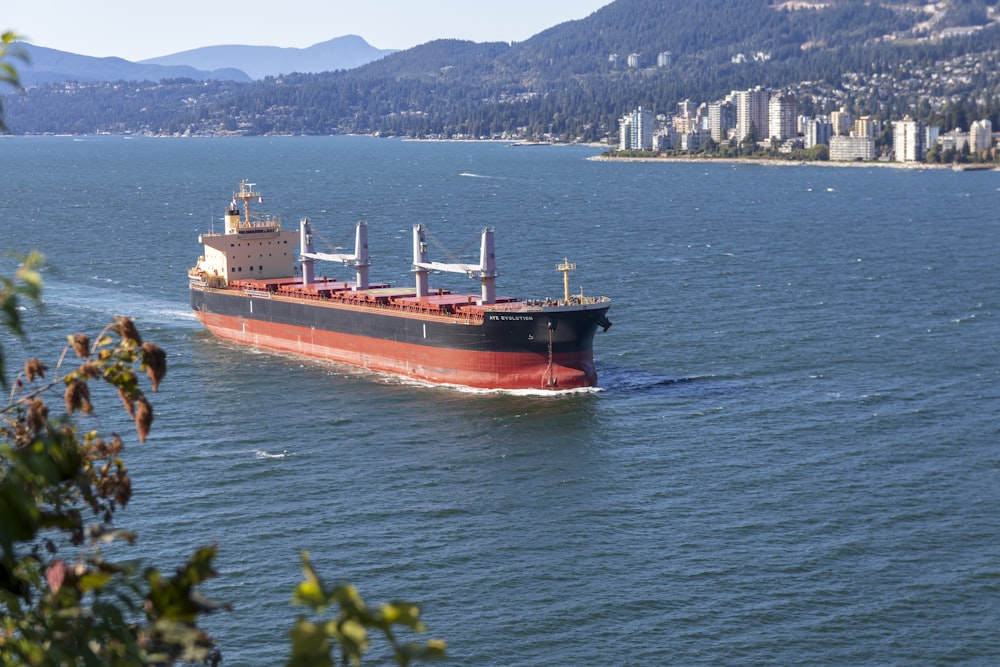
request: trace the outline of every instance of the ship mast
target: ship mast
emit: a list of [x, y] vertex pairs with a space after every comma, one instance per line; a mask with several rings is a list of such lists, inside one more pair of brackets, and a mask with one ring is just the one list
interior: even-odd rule
[[576, 269], [576, 263], [570, 263], [565, 257], [563, 263], [557, 265], [556, 269], [563, 272], [564, 278], [564, 303], [568, 305], [570, 300], [569, 281], [569, 272]]
[[473, 278], [478, 278], [481, 282], [481, 297], [479, 305], [493, 304], [496, 300], [495, 281], [497, 276], [494, 243], [494, 229], [484, 228], [481, 234], [480, 253], [480, 264], [428, 262], [427, 243], [427, 230], [421, 223], [413, 227], [413, 262], [412, 267], [416, 277], [416, 297], [427, 296], [429, 291], [428, 284], [428, 275], [431, 270], [453, 273], [463, 273]]
[[238, 199], [242, 200], [244, 204], [243, 208], [244, 212], [243, 226], [250, 226], [250, 207], [249, 203], [251, 199], [257, 199], [262, 202], [262, 197], [259, 192], [254, 192], [253, 189], [256, 184], [247, 182], [244, 178], [240, 184], [240, 191], [234, 194], [234, 200]]
[[355, 290], [367, 290], [369, 286], [369, 268], [371, 264], [368, 246], [367, 225], [364, 221], [357, 223], [355, 239], [355, 254], [339, 253], [335, 254], [315, 252], [313, 248], [312, 231], [309, 218], [303, 218], [300, 222], [300, 241], [303, 285], [308, 285], [314, 281], [314, 260], [341, 262], [345, 265], [356, 269], [356, 277]]

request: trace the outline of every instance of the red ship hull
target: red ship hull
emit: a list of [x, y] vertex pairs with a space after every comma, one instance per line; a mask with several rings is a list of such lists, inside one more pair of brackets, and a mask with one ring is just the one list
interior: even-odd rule
[[551, 366], [547, 354], [535, 352], [460, 350], [393, 341], [286, 324], [280, 324], [195, 310], [196, 316], [209, 331], [221, 338], [270, 350], [285, 352], [341, 363], [374, 371], [390, 373], [436, 384], [451, 384], [478, 388], [501, 389], [573, 389], [595, 386], [598, 379], [590, 349], [567, 352], [553, 352]]

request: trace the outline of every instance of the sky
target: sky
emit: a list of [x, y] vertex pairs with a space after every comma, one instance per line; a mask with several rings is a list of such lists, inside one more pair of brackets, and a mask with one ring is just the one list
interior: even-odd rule
[[451, 38], [475, 41], [521, 41], [562, 22], [585, 18], [611, 0], [505, 0], [487, 3], [478, 0], [205, 0], [0, 0], [0, 32], [13, 29], [23, 40], [36, 45], [88, 56], [115, 56], [134, 61], [163, 56], [204, 46], [231, 44], [304, 48], [342, 35], [358, 35], [378, 49], [405, 49], [437, 39]]

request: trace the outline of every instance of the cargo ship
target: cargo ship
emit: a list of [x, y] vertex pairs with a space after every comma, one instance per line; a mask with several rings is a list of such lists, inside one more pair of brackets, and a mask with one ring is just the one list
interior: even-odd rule
[[[371, 281], [366, 222], [356, 224], [354, 253], [315, 252], [311, 220], [303, 217], [297, 231], [283, 231], [281, 216], [250, 211], [251, 205], [264, 202], [260, 192], [244, 179], [225, 210], [224, 231], [199, 235], [205, 252], [189, 272], [190, 303], [195, 315], [210, 332], [224, 339], [276, 351], [299, 354], [431, 383], [490, 389], [572, 389], [596, 386], [597, 376], [593, 356], [593, 341], [598, 328], [608, 330], [610, 298], [570, 294], [569, 273], [576, 265], [565, 260], [556, 267], [563, 275], [563, 298], [525, 300], [497, 295], [493, 229], [481, 231], [479, 264], [435, 262], [429, 260], [428, 231], [421, 223], [413, 226], [413, 284], [399, 287]], [[481, 282], [480, 293], [464, 294], [429, 287], [432, 272], [462, 273]], [[318, 277], [316, 262], [333, 262], [353, 269], [353, 280]]]

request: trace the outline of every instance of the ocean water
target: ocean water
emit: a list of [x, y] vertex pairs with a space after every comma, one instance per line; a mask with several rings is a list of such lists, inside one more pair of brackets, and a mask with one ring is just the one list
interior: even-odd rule
[[[203, 623], [218, 640], [227, 665], [282, 665], [302, 550], [329, 580], [351, 580], [371, 604], [399, 597], [421, 603], [430, 635], [448, 641], [450, 664], [473, 666], [602, 665], [1000, 665], [1000, 224], [996, 215], [1000, 173], [804, 166], [600, 162], [588, 147], [509, 147], [502, 144], [406, 142], [353, 137], [204, 139], [22, 137], [1, 139], [0, 236], [4, 250], [42, 249], [48, 259], [44, 310], [27, 313], [35, 335], [24, 345], [4, 339], [8, 354], [57, 356], [68, 332], [100, 329], [115, 313], [132, 315], [145, 336], [169, 351], [169, 374], [153, 401], [157, 414], [149, 442], [138, 446], [113, 397], [98, 397], [93, 427], [126, 432], [135, 496], [119, 520], [141, 537], [126, 553], [170, 568], [203, 543], [219, 545], [218, 576], [206, 591], [235, 607]], [[552, 395], [480, 392], [425, 386], [309, 360], [240, 348], [209, 336], [187, 310], [186, 271], [201, 252], [196, 235], [220, 226], [222, 210], [243, 177], [258, 184], [265, 210], [283, 214], [288, 225], [307, 215], [330, 246], [349, 246], [356, 220], [368, 221], [375, 279], [408, 284], [411, 225], [424, 222], [444, 248], [467, 260], [475, 259], [481, 227], [496, 227], [500, 293], [536, 298], [560, 294], [559, 260], [576, 261], [572, 290], [613, 297], [612, 329], [595, 337], [599, 390]], [[434, 276], [432, 286], [475, 289], [460, 276]], [[371, 664], [387, 664], [377, 644]]]

